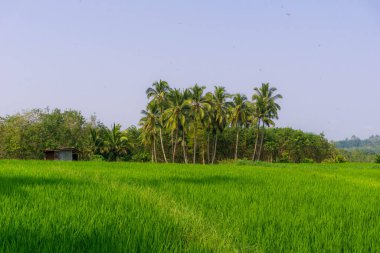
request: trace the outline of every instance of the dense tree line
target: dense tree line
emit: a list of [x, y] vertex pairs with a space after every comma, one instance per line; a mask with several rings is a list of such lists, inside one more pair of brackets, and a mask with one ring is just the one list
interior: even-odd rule
[[172, 88], [163, 80], [153, 84], [146, 92], [148, 103], [139, 123], [139, 128], [132, 126], [126, 129], [117, 124], [107, 127], [93, 116], [87, 121], [80, 112], [73, 110], [44, 110], [36, 109], [0, 118], [0, 158], [21, 159], [43, 159], [45, 149], [52, 149], [62, 147], [77, 147], [81, 153], [81, 159], [88, 160], [97, 159], [111, 161], [140, 161], [213, 164], [225, 160], [247, 159], [274, 162], [310, 162], [339, 161], [339, 155], [334, 146], [322, 135], [317, 135], [287, 128], [274, 128], [280, 107], [278, 103], [282, 97], [275, 88], [266, 83], [254, 89], [249, 99], [245, 94], [228, 94], [224, 87], [214, 87], [214, 92], [205, 92], [205, 86], [195, 85], [187, 89]]
[[[90, 125], [86, 122], [83, 116], [78, 111], [69, 110], [62, 112], [57, 109], [51, 111], [48, 109], [45, 110], [36, 109], [25, 112], [0, 118], [0, 158], [6, 158], [29, 159], [42, 159], [44, 150], [48, 148], [67, 147], [86, 147], [89, 143], [88, 134]], [[85, 154], [88, 151], [83, 149]]]
[[[334, 147], [321, 135], [308, 134], [288, 128], [284, 129], [273, 128], [280, 109], [278, 102], [282, 97], [275, 88], [266, 83], [254, 89], [250, 101], [245, 94], [228, 94], [224, 87], [214, 87], [214, 92], [205, 92], [206, 87], [197, 85], [183, 90], [170, 87], [167, 82], [161, 80], [156, 82], [146, 91], [148, 102], [146, 109], [142, 111], [144, 116], [140, 122], [142, 138], [146, 147], [150, 149], [151, 161], [195, 163], [214, 163], [221, 160], [230, 159], [244, 159], [261, 160], [275, 162], [301, 162], [310, 161], [321, 162], [327, 159], [333, 159], [336, 155]], [[172, 154], [169, 158], [167, 154]]]
[[81, 154], [81, 159], [88, 160], [98, 156], [102, 159], [113, 161], [118, 159], [124, 155], [128, 154], [129, 141], [127, 142], [126, 132], [121, 130], [121, 125], [115, 125], [109, 129], [100, 122], [96, 122], [96, 118], [93, 116], [87, 121], [80, 112], [73, 110], [68, 110], [62, 111], [58, 109], [51, 110], [47, 109], [44, 110], [37, 109], [0, 118], [0, 158], [17, 159], [44, 159], [44, 150], [65, 147], [74, 147], [79, 149]]
[[[224, 87], [215, 86], [214, 92], [205, 92], [206, 87], [196, 84], [192, 87], [183, 90], [171, 88], [167, 82], [160, 80], [147, 89], [146, 93], [149, 100], [146, 110], [141, 111], [144, 115], [140, 122], [144, 144], [150, 148], [152, 161], [158, 161], [158, 153], [162, 153], [163, 161], [182, 162], [189, 163], [191, 158], [192, 163], [214, 163], [218, 154], [218, 136], [228, 128], [233, 128], [236, 133], [235, 149], [232, 153], [235, 159], [238, 159], [239, 138], [240, 130], [255, 128], [256, 132], [252, 160], [261, 160], [263, 151], [265, 127], [274, 126], [274, 119], [278, 119], [278, 111], [280, 107], [277, 102], [283, 96], [276, 94], [276, 88], [272, 87], [267, 83], [263, 84], [260, 88], [255, 88], [252, 97], [252, 101], [248, 100], [246, 96], [241, 94], [233, 95], [227, 93]], [[169, 135], [170, 141], [164, 143], [164, 134]], [[177, 154], [177, 146], [182, 146], [182, 154]], [[168, 152], [172, 155], [171, 159], [166, 156]]]

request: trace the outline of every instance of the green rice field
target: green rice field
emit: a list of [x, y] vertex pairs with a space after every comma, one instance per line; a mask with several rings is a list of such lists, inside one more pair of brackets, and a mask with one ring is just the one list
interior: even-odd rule
[[121, 163], [87, 162], [10, 161], [4, 160], [0, 162], [0, 252], [380, 252], [380, 166], [375, 164], [267, 164], [263, 163], [247, 165], [243, 163], [208, 166], [198, 165]]

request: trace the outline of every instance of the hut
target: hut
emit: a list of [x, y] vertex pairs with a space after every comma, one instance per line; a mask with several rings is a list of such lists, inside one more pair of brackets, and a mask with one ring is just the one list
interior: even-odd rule
[[71, 161], [75, 161], [79, 160], [79, 151], [75, 148], [61, 148], [59, 149], [47, 149], [44, 151], [45, 155], [45, 160], [54, 160]]

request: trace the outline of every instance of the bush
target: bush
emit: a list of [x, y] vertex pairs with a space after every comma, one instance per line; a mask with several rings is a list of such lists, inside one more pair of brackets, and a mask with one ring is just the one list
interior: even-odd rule
[[304, 158], [302, 161], [302, 163], [313, 163], [316, 162], [312, 159], [308, 158]]
[[347, 162], [347, 161], [346, 157], [340, 154], [335, 155], [333, 158], [331, 158], [323, 160], [322, 164], [323, 163], [343, 163]]
[[235, 164], [236, 161], [233, 159], [226, 159], [218, 161], [218, 164]]
[[281, 157], [278, 162], [281, 163], [289, 163], [290, 162], [288, 157], [284, 156], [286, 157]]
[[239, 160], [235, 163], [238, 165], [255, 165], [256, 162], [251, 160], [246, 159], [243, 159]]
[[289, 153], [286, 151], [282, 153], [278, 160], [279, 163], [289, 163], [291, 162], [289, 157]]
[[375, 163], [380, 163], [380, 155], [376, 155], [375, 159]]
[[147, 152], [140, 152], [138, 153], [137, 153], [133, 155], [132, 156], [131, 160], [135, 162], [146, 162], [150, 161], [151, 158], [149, 153]]
[[105, 160], [103, 156], [101, 155], [91, 155], [90, 157], [90, 161], [104, 161]]
[[335, 161], [335, 163], [343, 163], [347, 162], [347, 159], [345, 158], [346, 157], [340, 154], [339, 154], [337, 155], [336, 155], [334, 159]]

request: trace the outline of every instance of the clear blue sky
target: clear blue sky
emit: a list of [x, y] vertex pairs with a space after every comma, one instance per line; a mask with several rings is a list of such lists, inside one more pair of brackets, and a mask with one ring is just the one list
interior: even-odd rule
[[215, 85], [223, 85], [232, 93], [241, 92], [251, 96], [254, 87], [266, 81], [275, 86], [284, 97], [278, 126], [288, 126], [316, 133], [324, 132], [329, 139], [341, 139], [355, 134], [360, 137], [367, 137], [372, 134], [380, 134], [380, 2], [376, 0], [274, 1], [252, 1], [230, 0], [204, 1], [198, 0], [182, 1], [71, 0], [57, 1], [1, 0], [0, 5], [0, 115], [11, 114], [25, 109], [53, 107], [79, 109], [86, 117], [95, 112], [99, 119], [109, 125], [115, 121], [125, 126], [139, 122], [140, 114], [146, 103], [145, 90], [156, 80], [165, 79], [174, 87], [187, 87], [195, 83], [206, 85], [211, 88]]

